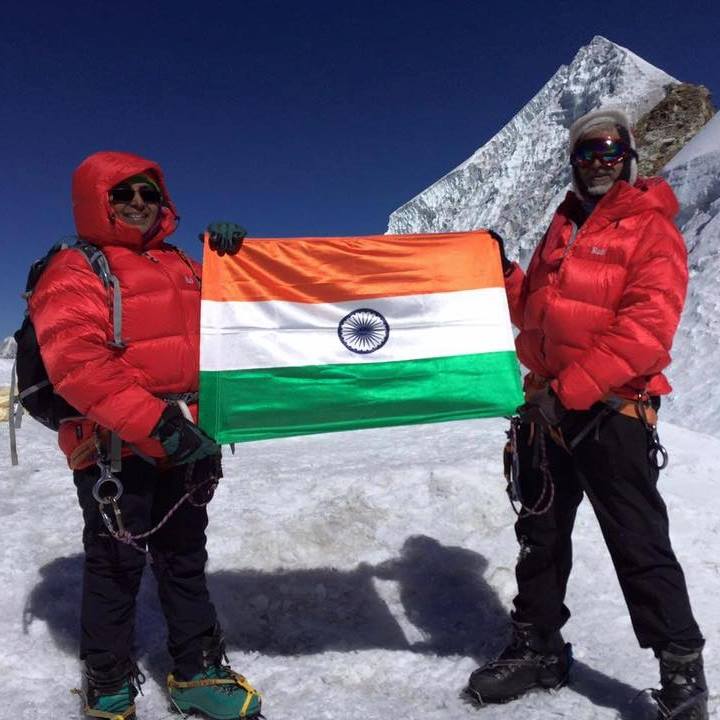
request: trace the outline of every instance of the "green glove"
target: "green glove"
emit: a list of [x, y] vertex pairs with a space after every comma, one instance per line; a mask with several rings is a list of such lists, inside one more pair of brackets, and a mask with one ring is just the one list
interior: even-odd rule
[[247, 231], [237, 223], [217, 221], [210, 224], [204, 234], [200, 236], [201, 240], [208, 239], [210, 249], [216, 252], [220, 256], [227, 254], [234, 255], [240, 250], [243, 240], [247, 234]]
[[169, 404], [162, 414], [150, 436], [160, 441], [168, 457], [174, 465], [179, 465], [194, 462], [206, 457], [220, 454], [220, 447], [195, 424], [185, 418], [178, 404]]

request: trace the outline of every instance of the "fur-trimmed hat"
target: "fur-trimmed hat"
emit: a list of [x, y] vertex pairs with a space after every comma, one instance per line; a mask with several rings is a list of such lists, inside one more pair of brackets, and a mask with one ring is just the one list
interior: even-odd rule
[[[598, 127], [612, 127], [617, 131], [621, 139], [636, 152], [636, 143], [631, 124], [629, 118], [623, 110], [613, 107], [607, 107], [592, 111], [577, 119], [571, 126], [569, 132], [569, 154], [571, 154], [577, 143], [583, 136], [591, 130]], [[636, 182], [638, 174], [636, 154], [625, 160], [623, 171], [620, 178], [632, 185]], [[573, 185], [575, 192], [579, 192], [578, 178], [573, 168]]]

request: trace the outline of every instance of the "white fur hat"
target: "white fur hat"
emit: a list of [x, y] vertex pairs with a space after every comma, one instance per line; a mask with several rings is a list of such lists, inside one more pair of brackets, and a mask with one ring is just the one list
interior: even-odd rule
[[[607, 126], [617, 128], [622, 139], [629, 144], [632, 149], [636, 151], [636, 143], [630, 120], [624, 111], [615, 107], [607, 107], [589, 112], [576, 120], [571, 126], [569, 132], [569, 152], [571, 153], [578, 141], [593, 128]], [[625, 162], [628, 169], [625, 179], [631, 186], [636, 182], [638, 173], [636, 156], [632, 156]]]

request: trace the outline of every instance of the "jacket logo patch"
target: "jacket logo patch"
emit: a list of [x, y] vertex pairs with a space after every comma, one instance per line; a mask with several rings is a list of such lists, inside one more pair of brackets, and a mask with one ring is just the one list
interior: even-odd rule
[[186, 275], [184, 277], [186, 284], [190, 285], [194, 285], [194, 278], [191, 276]]
[[604, 256], [607, 252], [607, 248], [603, 247], [592, 246], [591, 249], [591, 254], [594, 255]]

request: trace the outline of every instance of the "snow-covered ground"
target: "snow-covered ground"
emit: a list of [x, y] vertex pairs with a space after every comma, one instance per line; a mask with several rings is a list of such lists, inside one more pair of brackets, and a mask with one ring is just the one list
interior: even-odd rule
[[[230, 661], [264, 693], [264, 713], [271, 720], [514, 718], [537, 720], [562, 716], [576, 719], [653, 718], [650, 702], [636, 693], [657, 683], [657, 666], [651, 652], [638, 649], [606, 549], [589, 508], [584, 502], [576, 524], [576, 559], [567, 601], [574, 613], [564, 632], [574, 646], [576, 661], [571, 686], [555, 694], [537, 693], [508, 705], [474, 709], [458, 697], [471, 669], [502, 646], [514, 587], [513, 567], [517, 548], [500, 465], [504, 420], [462, 422], [323, 435], [239, 445], [235, 457], [226, 452], [224, 478], [210, 508], [208, 580], [228, 638]], [[68, 469], [55, 446], [55, 434], [26, 418], [19, 433], [20, 466], [10, 467], [6, 424], [0, 430], [0, 467], [4, 490], [0, 498], [2, 613], [0, 617], [0, 717], [15, 720], [81, 717], [79, 701], [67, 691], [81, 682], [76, 642], [81, 574], [81, 519]], [[660, 433], [671, 454], [671, 464], [661, 477], [675, 549], [685, 569], [694, 609], [707, 639], [706, 658], [713, 716], [718, 714], [720, 682], [718, 587], [720, 572], [720, 495], [715, 491], [720, 439], [663, 424]], [[149, 679], [138, 702], [139, 720], [170, 718], [162, 684], [170, 663], [164, 647], [164, 625], [149, 572], [139, 598], [137, 655]], [[10, 361], [1, 360], [0, 385], [9, 377]]]

